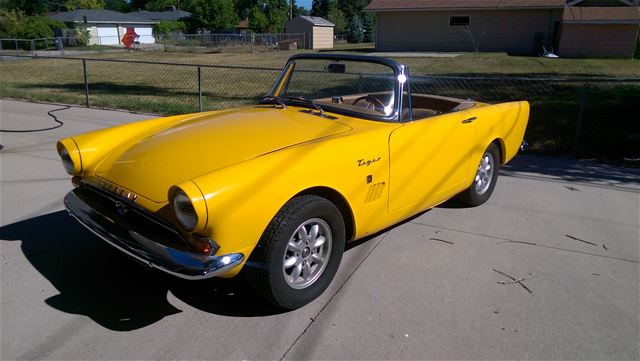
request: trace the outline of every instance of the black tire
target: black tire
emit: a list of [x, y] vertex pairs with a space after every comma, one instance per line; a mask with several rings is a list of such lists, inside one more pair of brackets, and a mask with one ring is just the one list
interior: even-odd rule
[[[303, 306], [320, 296], [332, 281], [339, 266], [343, 253], [346, 239], [344, 221], [340, 212], [334, 204], [318, 196], [307, 195], [294, 198], [285, 204], [272, 220], [263, 234], [245, 267], [247, 279], [254, 291], [264, 299], [277, 307], [285, 309], [295, 309]], [[313, 229], [317, 224], [319, 230], [317, 240], [326, 239], [321, 247], [311, 249], [310, 245], [304, 246], [303, 241], [297, 242], [301, 237], [298, 231], [303, 228], [311, 231], [306, 239], [308, 244]], [[320, 264], [314, 262], [314, 253], [320, 257], [323, 253], [329, 258]], [[290, 273], [285, 267], [285, 257], [288, 261], [296, 261], [295, 266], [290, 266]], [[290, 241], [305, 249], [291, 250]], [[317, 275], [305, 280], [305, 269], [307, 275], [314, 275], [313, 271], [318, 271]], [[302, 269], [301, 273], [294, 277], [294, 268]], [[302, 262], [299, 267], [297, 259]]]
[[[467, 205], [475, 207], [484, 204], [490, 197], [496, 185], [501, 162], [500, 151], [498, 147], [495, 143], [491, 143], [484, 153], [478, 165], [478, 169], [472, 185], [467, 189], [459, 194], [457, 198]], [[490, 170], [491, 178], [487, 185], [483, 185], [480, 179], [481, 167], [486, 158], [491, 159], [492, 165]]]

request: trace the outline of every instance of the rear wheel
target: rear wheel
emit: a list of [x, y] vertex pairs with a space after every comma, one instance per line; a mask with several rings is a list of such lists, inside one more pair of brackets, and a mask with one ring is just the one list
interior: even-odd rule
[[469, 188], [458, 195], [458, 198], [463, 202], [471, 206], [478, 206], [486, 202], [490, 197], [496, 185], [500, 163], [500, 152], [498, 146], [493, 142], [485, 151], [480, 160], [473, 183]]
[[268, 226], [246, 267], [247, 278], [253, 289], [264, 299], [280, 308], [289, 309], [299, 308], [321, 295], [331, 282], [337, 270], [341, 260], [345, 242], [345, 228], [343, 219], [337, 207], [327, 200], [317, 196], [300, 196], [291, 200], [281, 209]]

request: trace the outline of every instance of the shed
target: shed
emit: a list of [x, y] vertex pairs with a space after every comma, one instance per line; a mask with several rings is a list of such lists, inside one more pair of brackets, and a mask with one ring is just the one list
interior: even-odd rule
[[305, 33], [305, 44], [298, 44], [299, 48], [314, 49], [329, 49], [333, 48], [333, 44], [334, 24], [327, 20], [321, 17], [309, 16], [299, 16], [285, 23], [285, 33]]

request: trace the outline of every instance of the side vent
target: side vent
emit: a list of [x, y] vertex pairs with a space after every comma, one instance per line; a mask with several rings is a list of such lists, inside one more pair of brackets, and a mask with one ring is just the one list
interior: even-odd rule
[[369, 189], [369, 190], [365, 199], [365, 204], [370, 203], [379, 199], [382, 195], [386, 184], [385, 182], [381, 182], [381, 183], [372, 184]]

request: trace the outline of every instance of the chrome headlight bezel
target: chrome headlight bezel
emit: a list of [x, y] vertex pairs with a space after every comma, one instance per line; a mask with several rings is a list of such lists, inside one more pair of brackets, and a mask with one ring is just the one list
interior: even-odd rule
[[198, 216], [192, 201], [186, 193], [181, 189], [177, 188], [173, 193], [173, 197], [171, 203], [175, 218], [181, 228], [188, 232], [193, 231], [198, 224]]
[[68, 174], [73, 175], [74, 175], [75, 165], [71, 157], [69, 152], [66, 147], [62, 146], [61, 146], [59, 151], [59, 155], [61, 159], [63, 166]]

